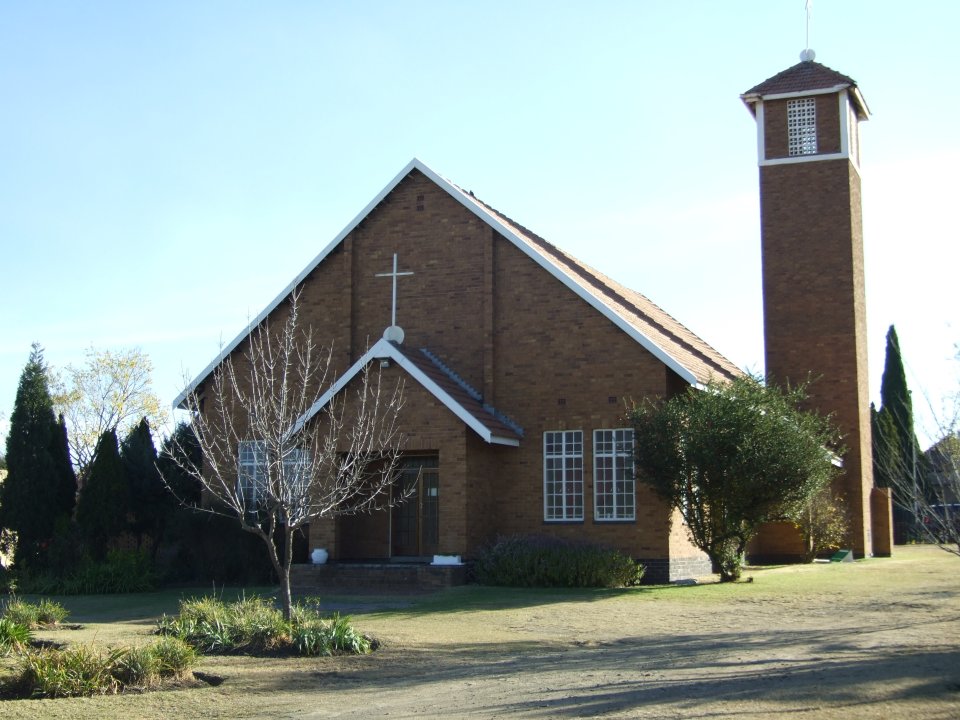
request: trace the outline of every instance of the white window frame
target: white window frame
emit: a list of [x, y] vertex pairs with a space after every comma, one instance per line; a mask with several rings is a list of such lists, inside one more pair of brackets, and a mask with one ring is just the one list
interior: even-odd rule
[[[240, 442], [238, 448], [238, 473], [237, 488], [238, 494], [247, 509], [255, 510], [260, 508], [267, 493], [267, 483], [269, 478], [268, 467], [269, 460], [266, 443], [262, 441], [245, 440]], [[275, 492], [282, 492], [288, 500], [296, 500], [302, 497], [308, 490], [309, 469], [307, 451], [298, 447], [286, 448], [282, 463], [282, 477], [278, 479], [284, 483], [291, 483], [288, 488], [275, 488]]]
[[634, 454], [634, 432], [632, 428], [594, 429], [593, 440], [594, 518], [595, 522], [615, 522], [632, 521], [636, 519], [636, 486]]
[[267, 462], [266, 443], [262, 441], [245, 440], [238, 443], [238, 467], [237, 490], [238, 495], [247, 509], [253, 510], [257, 508], [262, 500], [261, 495], [266, 484], [267, 474]]
[[543, 440], [544, 496], [544, 521], [549, 522], [582, 522], [584, 518], [583, 443], [583, 430], [559, 430], [544, 432]]
[[797, 156], [812, 155], [818, 152], [816, 114], [816, 97], [805, 97], [787, 101], [788, 156]]

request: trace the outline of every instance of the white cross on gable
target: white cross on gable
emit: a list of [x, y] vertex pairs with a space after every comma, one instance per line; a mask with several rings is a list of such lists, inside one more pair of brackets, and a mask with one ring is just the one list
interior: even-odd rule
[[393, 255], [393, 267], [392, 272], [380, 273], [376, 274], [375, 277], [392, 277], [392, 304], [391, 327], [397, 327], [396, 315], [397, 305], [397, 278], [401, 276], [407, 276], [415, 274], [411, 271], [398, 272], [398, 256], [395, 252]]

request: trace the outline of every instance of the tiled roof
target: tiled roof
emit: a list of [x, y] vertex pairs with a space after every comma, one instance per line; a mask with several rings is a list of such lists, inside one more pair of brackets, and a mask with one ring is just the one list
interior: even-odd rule
[[445, 392], [458, 404], [496, 437], [519, 440], [523, 434], [522, 429], [514, 423], [508, 424], [508, 420], [495, 409], [482, 403], [479, 394], [449, 368], [444, 365], [426, 348], [421, 348], [418, 352], [405, 349], [399, 345], [394, 347], [401, 353], [426, 376]]
[[417, 350], [404, 348], [382, 338], [353, 364], [348, 370], [335, 380], [333, 384], [295, 424], [291, 431], [295, 433], [316, 415], [366, 367], [377, 359], [388, 359], [404, 370], [426, 390], [488, 443], [501, 445], [518, 446], [524, 430], [494, 409], [480, 402], [479, 394], [429, 352], [425, 349]]
[[743, 93], [744, 97], [756, 95], [763, 96], [784, 93], [801, 92], [826, 89], [844, 85], [856, 87], [856, 83], [853, 79], [815, 61], [803, 61], [775, 75]]
[[552, 244], [461, 189], [457, 188], [465, 197], [488, 213], [492, 214], [556, 267], [613, 312], [692, 372], [699, 382], [704, 383], [712, 379], [732, 379], [743, 374], [742, 370], [644, 295], [620, 284]]

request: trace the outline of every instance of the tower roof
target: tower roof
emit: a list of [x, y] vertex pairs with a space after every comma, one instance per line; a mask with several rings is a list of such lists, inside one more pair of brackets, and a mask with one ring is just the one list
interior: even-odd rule
[[814, 94], [849, 89], [854, 100], [860, 119], [868, 119], [869, 109], [858, 88], [855, 80], [826, 66], [812, 60], [806, 60], [778, 73], [743, 93], [741, 97], [751, 111], [758, 100], [779, 96], [809, 93]]

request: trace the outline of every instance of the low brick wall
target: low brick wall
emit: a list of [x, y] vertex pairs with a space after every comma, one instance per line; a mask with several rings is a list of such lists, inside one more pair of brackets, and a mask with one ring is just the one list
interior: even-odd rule
[[415, 563], [338, 563], [334, 562], [322, 565], [296, 564], [291, 567], [291, 579], [292, 593], [300, 595], [319, 595], [332, 592], [354, 592], [364, 594], [420, 592], [431, 591], [467, 583], [467, 567], [463, 565], [434, 565]]

